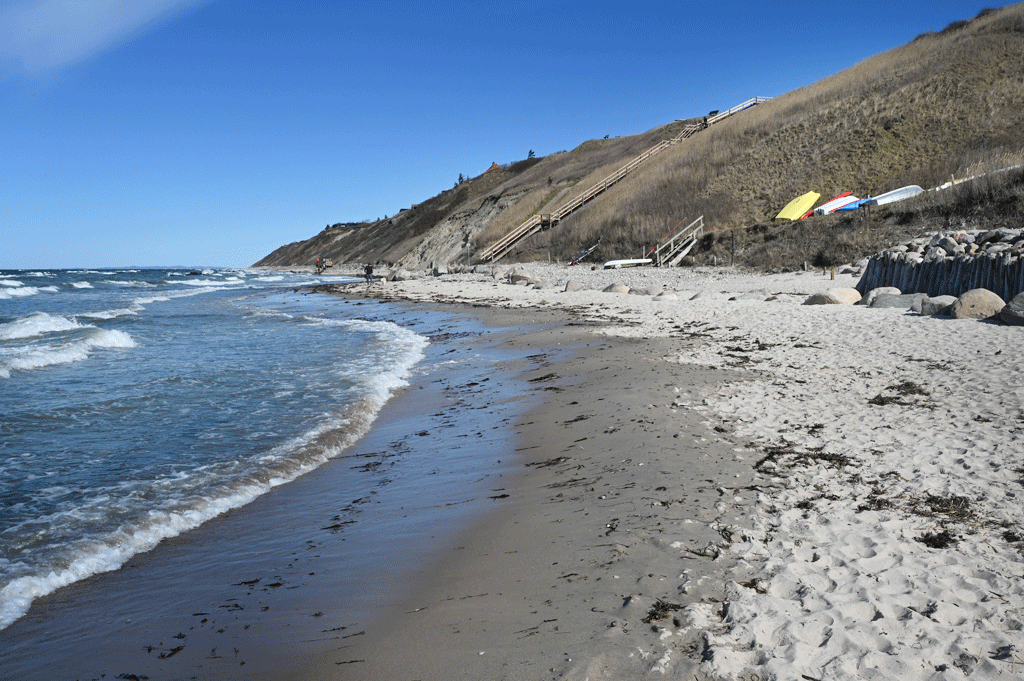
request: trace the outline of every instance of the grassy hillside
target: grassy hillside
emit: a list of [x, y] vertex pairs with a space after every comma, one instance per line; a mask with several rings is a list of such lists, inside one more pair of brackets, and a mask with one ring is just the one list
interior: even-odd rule
[[[838, 74], [742, 112], [660, 153], [599, 197], [552, 228], [523, 242], [505, 260], [563, 259], [602, 238], [595, 260], [637, 256], [679, 222], [703, 215], [710, 233], [695, 256], [699, 262], [727, 256], [760, 266], [793, 266], [805, 260], [825, 263], [846, 252], [852, 257], [875, 251], [880, 239], [899, 238], [903, 233], [971, 224], [985, 225], [1024, 217], [1020, 173], [1005, 173], [978, 186], [959, 188], [857, 216], [815, 218], [782, 228], [769, 221], [791, 198], [813, 189], [825, 199], [845, 190], [866, 197], [912, 183], [928, 188], [984, 170], [1019, 163], [1024, 147], [1024, 4], [981, 12], [974, 20], [954, 23], [940, 32], [924, 34], [907, 45], [875, 56]], [[687, 122], [680, 121], [639, 135], [586, 142], [573, 150], [517, 163], [472, 179], [384, 222], [328, 230], [305, 242], [281, 248], [260, 264], [307, 264], [319, 255], [341, 261], [473, 262], [473, 255], [536, 212], [549, 212], [661, 140], [674, 136]], [[735, 103], [709, 103], [725, 108]]]

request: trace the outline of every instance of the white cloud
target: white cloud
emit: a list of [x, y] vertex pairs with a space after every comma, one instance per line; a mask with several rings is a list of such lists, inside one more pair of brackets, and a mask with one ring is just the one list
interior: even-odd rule
[[92, 56], [117, 45], [141, 31], [155, 27], [177, 15], [178, 11], [196, 4], [198, 0], [24, 0], [0, 5], [0, 62], [34, 74], [61, 68]]

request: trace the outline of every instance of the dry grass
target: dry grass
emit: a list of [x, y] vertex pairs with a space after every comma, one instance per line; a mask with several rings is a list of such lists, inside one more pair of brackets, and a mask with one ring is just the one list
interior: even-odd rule
[[[972, 21], [956, 22], [943, 31], [921, 35], [910, 44], [879, 54], [835, 75], [742, 112], [662, 152], [554, 228], [525, 241], [507, 259], [567, 258], [603, 237], [594, 261], [642, 254], [676, 224], [702, 216], [711, 235], [696, 256], [699, 261], [732, 256], [732, 234], [736, 233], [738, 257], [765, 266], [792, 267], [807, 261], [825, 263], [847, 261], [905, 230], [917, 229], [926, 218], [941, 227], [997, 219], [993, 203], [1019, 216], [1021, 192], [1018, 174], [990, 178], [921, 198], [905, 206], [854, 218], [834, 216], [783, 227], [769, 225], [770, 219], [793, 197], [812, 189], [827, 198], [846, 190], [867, 197], [912, 183], [928, 189], [982, 170], [1004, 167], [1024, 155], [1024, 4], [984, 11]], [[426, 231], [446, 218], [502, 196], [520, 197], [477, 235], [475, 253], [535, 213], [553, 210], [661, 140], [673, 137], [687, 122], [679, 121], [638, 135], [585, 142], [574, 150], [517, 163], [472, 179], [391, 220], [364, 226], [345, 239], [329, 241], [321, 234], [311, 252], [338, 260], [398, 260]]]

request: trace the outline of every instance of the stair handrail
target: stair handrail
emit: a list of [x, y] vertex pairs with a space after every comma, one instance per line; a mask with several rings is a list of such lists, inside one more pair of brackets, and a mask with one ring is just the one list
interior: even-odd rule
[[677, 249], [676, 243], [678, 242], [680, 249], [692, 236], [695, 240], [699, 233], [703, 233], [703, 214], [687, 226], [667, 237], [654, 249], [655, 258], [661, 267], [665, 260], [672, 257], [675, 253]]
[[[750, 107], [768, 101], [770, 97], [756, 96], [726, 111], [704, 120], [702, 124], [691, 124], [685, 127], [671, 140], [663, 140], [611, 174], [561, 206], [550, 214], [552, 225], [584, 204], [620, 180], [632, 170], [651, 157], [665, 148], [691, 136], [696, 132]], [[494, 260], [504, 256], [514, 243], [538, 230], [542, 221], [539, 215], [534, 215], [491, 246], [480, 253], [478, 257], [482, 260]], [[501, 255], [497, 255], [498, 251], [502, 251]]]

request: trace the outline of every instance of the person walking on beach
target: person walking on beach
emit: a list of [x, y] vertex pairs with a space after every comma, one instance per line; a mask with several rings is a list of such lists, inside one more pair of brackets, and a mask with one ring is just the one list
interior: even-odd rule
[[364, 268], [364, 274], [366, 281], [369, 285], [373, 280], [373, 269], [372, 264], [367, 264]]

